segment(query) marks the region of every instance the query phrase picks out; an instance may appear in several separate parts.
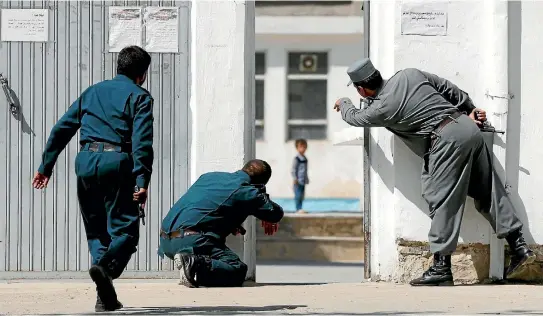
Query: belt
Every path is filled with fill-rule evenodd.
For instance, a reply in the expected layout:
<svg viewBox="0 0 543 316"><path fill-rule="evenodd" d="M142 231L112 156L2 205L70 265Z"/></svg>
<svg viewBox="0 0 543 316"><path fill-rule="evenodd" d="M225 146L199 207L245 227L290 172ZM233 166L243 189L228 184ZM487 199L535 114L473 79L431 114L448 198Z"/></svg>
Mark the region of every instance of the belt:
<svg viewBox="0 0 543 316"><path fill-rule="evenodd" d="M438 137L437 133L438 133L446 126L450 123L454 121L458 118L464 114L460 112L455 112L450 114L446 117L438 124L437 124L432 133L430 137L430 148L432 148L434 144L435 141Z"/></svg>
<svg viewBox="0 0 543 316"><path fill-rule="evenodd" d="M438 123L434 129L434 132L438 132L442 130L445 126L454 121L458 118L463 115L461 112L455 112L445 117L439 124Z"/></svg>
<svg viewBox="0 0 543 316"><path fill-rule="evenodd" d="M83 151L100 152L111 152L126 153L130 153L131 151L132 150L127 150L127 148L125 148L108 143L104 142L91 142L85 144L81 146L81 150Z"/></svg>
<svg viewBox="0 0 543 316"><path fill-rule="evenodd" d="M182 238L187 236L201 234L201 232L194 231L186 229L182 229L174 231L173 231L170 233L169 234L161 230L160 234L160 238L161 237L165 239L169 239Z"/></svg>

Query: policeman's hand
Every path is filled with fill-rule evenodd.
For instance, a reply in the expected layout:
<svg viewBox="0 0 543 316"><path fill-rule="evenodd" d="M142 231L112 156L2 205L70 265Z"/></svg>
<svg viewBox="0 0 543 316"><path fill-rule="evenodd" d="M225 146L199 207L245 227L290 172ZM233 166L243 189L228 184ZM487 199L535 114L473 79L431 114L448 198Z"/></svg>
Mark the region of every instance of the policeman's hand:
<svg viewBox="0 0 543 316"><path fill-rule="evenodd" d="M335 102L334 106L334 110L337 112L339 112L341 110L340 107L340 103L341 99L339 99Z"/></svg>
<svg viewBox="0 0 543 316"><path fill-rule="evenodd" d="M293 182L294 185L297 185L298 184L298 180L296 179L294 179Z"/></svg>
<svg viewBox="0 0 543 316"><path fill-rule="evenodd" d="M133 200L140 203L144 208L145 204L147 197L147 189L141 188L140 188L138 192L133 193Z"/></svg>
<svg viewBox="0 0 543 316"><path fill-rule="evenodd" d="M486 115L486 111L482 109L478 108L475 108L471 113L469 116L472 120L474 120L477 125L480 125L487 120Z"/></svg>
<svg viewBox="0 0 543 316"><path fill-rule="evenodd" d="M36 189L42 189L46 188L49 181L49 177L46 176L38 172L37 172L34 177L32 183L33 187Z"/></svg>
<svg viewBox="0 0 543 316"><path fill-rule="evenodd" d="M261 225L264 229L265 234L267 235L271 235L275 234L278 230L279 224L277 223L272 223L263 221L262 220Z"/></svg>
<svg viewBox="0 0 543 316"><path fill-rule="evenodd" d="M246 230L242 227L241 226L234 229L235 230L231 233L235 236L240 235L238 234L244 235L246 234Z"/></svg>
<svg viewBox="0 0 543 316"><path fill-rule="evenodd" d="M334 105L334 109L336 112L340 112L341 110L341 103L346 102L348 102L352 104L352 102L349 98L345 98L345 97L337 100Z"/></svg>

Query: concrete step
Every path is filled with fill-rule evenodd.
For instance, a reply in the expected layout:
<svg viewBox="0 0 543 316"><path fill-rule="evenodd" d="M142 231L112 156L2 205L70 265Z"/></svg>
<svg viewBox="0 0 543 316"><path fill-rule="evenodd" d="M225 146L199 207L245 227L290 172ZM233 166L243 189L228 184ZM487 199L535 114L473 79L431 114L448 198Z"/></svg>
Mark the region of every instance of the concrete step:
<svg viewBox="0 0 543 316"><path fill-rule="evenodd" d="M363 228L362 213L332 213L310 214L306 214L286 213L279 226L279 230L274 236L279 238L294 237L308 237L312 236L321 237L363 237L362 226ZM264 231L261 227L257 227L257 237L265 236Z"/></svg>
<svg viewBox="0 0 543 316"><path fill-rule="evenodd" d="M335 262L363 262L364 259L363 254L364 242L363 238L357 237L310 237L286 238L276 238L272 237L264 237L257 239L257 256L258 260L293 261Z"/></svg>
<svg viewBox="0 0 543 316"><path fill-rule="evenodd" d="M325 214L286 214L280 225L279 230L274 236L267 236L261 227L257 227L257 260L294 261L333 262L363 262L363 255L364 241L362 231L362 214L354 213L343 214L335 213Z"/></svg>

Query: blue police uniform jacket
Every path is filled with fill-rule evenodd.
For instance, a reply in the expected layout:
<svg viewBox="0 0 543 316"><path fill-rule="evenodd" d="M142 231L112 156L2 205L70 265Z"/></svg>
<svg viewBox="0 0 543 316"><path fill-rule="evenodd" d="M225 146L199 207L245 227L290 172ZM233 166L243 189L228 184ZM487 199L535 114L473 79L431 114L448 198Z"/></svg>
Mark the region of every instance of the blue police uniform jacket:
<svg viewBox="0 0 543 316"><path fill-rule="evenodd" d="M247 217L252 215L261 220L274 223L280 222L284 214L283 209L277 204L270 200L264 186L252 185L248 174L241 170L233 173L213 172L203 174L172 207L162 223L162 231L168 234L175 230L189 229L205 233L213 233L225 238L244 222Z"/></svg>
<svg viewBox="0 0 543 316"><path fill-rule="evenodd" d="M132 155L134 164L133 173L137 185L142 188L147 188L151 178L153 159L153 100L149 92L124 75L117 75L115 78L98 83L87 88L71 106L53 128L45 148L41 164L38 171L46 176L50 177L58 157L74 135L80 128L80 145L95 142L103 142L124 148Z"/></svg>

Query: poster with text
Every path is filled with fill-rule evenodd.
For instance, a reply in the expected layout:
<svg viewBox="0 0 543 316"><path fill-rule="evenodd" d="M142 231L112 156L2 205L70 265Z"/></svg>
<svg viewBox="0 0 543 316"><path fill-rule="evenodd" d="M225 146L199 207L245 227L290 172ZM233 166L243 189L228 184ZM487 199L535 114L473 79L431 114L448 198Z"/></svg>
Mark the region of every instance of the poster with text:
<svg viewBox="0 0 543 316"><path fill-rule="evenodd" d="M1 24L0 28L1 36L1 41L14 42L48 42L49 24L49 11L46 9L2 9L0 13L1 15Z"/></svg>
<svg viewBox="0 0 543 316"><path fill-rule="evenodd" d="M177 7L147 7L144 14L145 32L145 48L148 52L163 53L178 53L179 49L178 45L179 33L179 11Z"/></svg>
<svg viewBox="0 0 543 316"><path fill-rule="evenodd" d="M119 7L109 6L109 52L118 52L124 48L124 47L133 45L142 46L142 15L141 8L129 7Z"/></svg>
<svg viewBox="0 0 543 316"><path fill-rule="evenodd" d="M448 11L447 3L439 2L434 2L414 3L406 2L402 4L401 11L401 34L404 35L439 36L443 36L447 35L447 25Z"/></svg>

